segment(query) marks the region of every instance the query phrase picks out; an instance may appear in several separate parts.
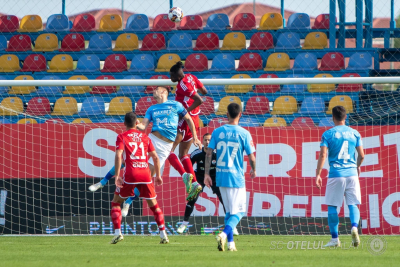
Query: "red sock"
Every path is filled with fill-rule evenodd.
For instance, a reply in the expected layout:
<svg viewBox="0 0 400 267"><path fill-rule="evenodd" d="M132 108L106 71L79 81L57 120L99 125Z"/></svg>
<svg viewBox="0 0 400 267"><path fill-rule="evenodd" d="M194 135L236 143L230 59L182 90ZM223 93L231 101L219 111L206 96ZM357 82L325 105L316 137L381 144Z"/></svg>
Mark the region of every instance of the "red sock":
<svg viewBox="0 0 400 267"><path fill-rule="evenodd" d="M181 159L182 164L186 172L192 174L193 176L193 182L197 182L197 181L193 168L192 163L190 159L190 155L187 155L182 158Z"/></svg>
<svg viewBox="0 0 400 267"><path fill-rule="evenodd" d="M114 230L117 229L121 229L121 224L122 218L120 204L113 202L111 202L111 216L114 228Z"/></svg>
<svg viewBox="0 0 400 267"><path fill-rule="evenodd" d="M153 211L155 220L158 226L160 231L165 230L165 226L164 217L162 210L159 207L157 203L155 206L149 208Z"/></svg>
<svg viewBox="0 0 400 267"><path fill-rule="evenodd" d="M168 159L170 163L173 167L173 168L177 170L181 176L185 173L185 169L183 168L182 164L179 160L175 153L171 153L168 158Z"/></svg>

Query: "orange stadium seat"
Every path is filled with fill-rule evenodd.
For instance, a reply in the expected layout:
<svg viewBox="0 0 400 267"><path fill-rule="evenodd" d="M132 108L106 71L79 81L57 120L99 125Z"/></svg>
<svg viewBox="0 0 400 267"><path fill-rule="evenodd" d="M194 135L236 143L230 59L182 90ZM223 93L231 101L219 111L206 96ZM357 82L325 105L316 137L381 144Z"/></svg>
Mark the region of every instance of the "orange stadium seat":
<svg viewBox="0 0 400 267"><path fill-rule="evenodd" d="M267 58L266 68L264 68L264 71L284 71L290 69L290 59L288 54L284 53L273 53Z"/></svg>
<svg viewBox="0 0 400 267"><path fill-rule="evenodd" d="M20 22L20 26L18 30L18 32L37 32L43 30L43 25L41 17L37 15L27 15L23 17Z"/></svg>
<svg viewBox="0 0 400 267"><path fill-rule="evenodd" d="M71 116L78 113L78 107L76 99L72 97L62 97L58 99L57 98L56 104L55 102L53 113L52 111L51 115L66 116Z"/></svg>
<svg viewBox="0 0 400 267"><path fill-rule="evenodd" d="M252 85L227 85L225 89L226 93L247 93L251 91L252 91ZM251 77L247 74L237 74L233 76L232 75L231 79L251 79Z"/></svg>
<svg viewBox="0 0 400 267"><path fill-rule="evenodd" d="M171 67L178 62L181 61L179 55L175 54L165 54L160 57L158 62L157 67L155 70L155 72L169 72Z"/></svg>
<svg viewBox="0 0 400 267"><path fill-rule="evenodd" d="M279 13L267 13L262 16L258 30L277 30L282 28L283 26L283 19L281 14Z"/></svg>
<svg viewBox="0 0 400 267"><path fill-rule="evenodd" d="M8 93L11 94L29 94L36 91L36 87L34 86L12 86ZM14 81L15 80L34 80L34 78L32 76L28 75L22 75L15 77Z"/></svg>
<svg viewBox="0 0 400 267"><path fill-rule="evenodd" d="M305 38L304 43L302 49L322 49L327 48L328 44L328 40L326 34L322 32L310 32Z"/></svg>
<svg viewBox="0 0 400 267"><path fill-rule="evenodd" d="M139 49L139 43L138 36L135 34L129 33L125 33L118 36L116 42L115 41L115 46L113 49L113 51L130 51Z"/></svg>
<svg viewBox="0 0 400 267"><path fill-rule="evenodd" d="M94 123L88 118L78 118L74 120L70 123L75 124L83 124Z"/></svg>
<svg viewBox="0 0 400 267"><path fill-rule="evenodd" d="M123 26L122 17L118 14L109 14L103 16L100 21L98 32L116 32L122 30Z"/></svg>
<svg viewBox="0 0 400 267"><path fill-rule="evenodd" d="M23 113L24 109L22 100L18 97L7 97L2 100L0 106L0 115L3 116L16 116L22 113Z"/></svg>
<svg viewBox="0 0 400 267"><path fill-rule="evenodd" d="M227 106L231 103L236 103L242 106L240 98L236 96L227 96L225 97L224 97L220 100L217 112L214 114L219 115L226 115L227 111Z"/></svg>
<svg viewBox="0 0 400 267"><path fill-rule="evenodd" d="M6 54L1 56L0 57L0 72L14 72L20 70L20 66L18 57L15 55L10 54Z"/></svg>
<svg viewBox="0 0 400 267"><path fill-rule="evenodd" d="M332 109L336 106L340 105L344 107L345 108L347 113L353 113L353 104L352 100L349 96L344 95L340 95L340 96L333 96L329 103L328 109L326 113L328 114L332 114Z"/></svg>
<svg viewBox="0 0 400 267"><path fill-rule="evenodd" d="M335 84L311 84L309 87L308 91L312 93L323 92L330 92L335 90ZM332 78L334 77L330 74L322 73L323 74L318 74L313 78Z"/></svg>
<svg viewBox="0 0 400 267"><path fill-rule="evenodd" d="M132 111L133 110L132 105L132 101L127 97L117 97L112 99L109 105L109 109L106 115L124 115L127 113Z"/></svg>
<svg viewBox="0 0 400 267"><path fill-rule="evenodd" d="M65 91L63 91L63 94L84 94L90 92L90 90L91 90L89 86L66 86L65 89ZM87 80L89 79L85 76L81 75L75 75L71 77L67 80Z"/></svg>
<svg viewBox="0 0 400 267"><path fill-rule="evenodd" d="M240 32L231 32L233 33L229 33L224 37L222 47L221 46L220 50L239 50L246 49L246 38L244 34Z"/></svg>
<svg viewBox="0 0 400 267"><path fill-rule="evenodd" d="M49 68L47 71L48 72L68 72L73 70L73 61L71 56L66 54L58 54L53 57L50 63Z"/></svg>
<svg viewBox="0 0 400 267"><path fill-rule="evenodd" d="M283 127L287 126L287 124L284 118L276 117L272 117L270 118L269 118L264 122L263 127Z"/></svg>
<svg viewBox="0 0 400 267"><path fill-rule="evenodd" d="M273 110L271 113L272 114L290 114L297 113L298 108L297 105L297 100L292 96L280 96L274 101Z"/></svg>
<svg viewBox="0 0 400 267"><path fill-rule="evenodd" d="M31 118L25 118L27 119L22 119L17 122L17 124L36 124L38 123L35 119Z"/></svg>
<svg viewBox="0 0 400 267"><path fill-rule="evenodd" d="M33 51L47 52L51 52L55 50L58 50L58 39L56 35L51 33L45 33L47 34L42 34L37 37L35 41L35 46L33 49Z"/></svg>

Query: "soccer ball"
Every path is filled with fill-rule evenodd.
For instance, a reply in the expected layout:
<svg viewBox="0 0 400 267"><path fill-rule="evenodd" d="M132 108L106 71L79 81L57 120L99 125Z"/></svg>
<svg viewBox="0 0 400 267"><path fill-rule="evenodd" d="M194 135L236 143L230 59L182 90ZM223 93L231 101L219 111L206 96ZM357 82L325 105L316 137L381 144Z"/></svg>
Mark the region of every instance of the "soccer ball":
<svg viewBox="0 0 400 267"><path fill-rule="evenodd" d="M181 8L178 7L174 7L170 9L168 15L169 19L173 22L180 22L182 20L183 16L183 12Z"/></svg>

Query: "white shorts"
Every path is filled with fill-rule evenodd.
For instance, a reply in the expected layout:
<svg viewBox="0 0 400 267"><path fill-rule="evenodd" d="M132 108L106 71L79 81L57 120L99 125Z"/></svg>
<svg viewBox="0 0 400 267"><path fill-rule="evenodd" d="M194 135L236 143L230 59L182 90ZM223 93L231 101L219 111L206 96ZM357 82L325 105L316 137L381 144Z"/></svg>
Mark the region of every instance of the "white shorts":
<svg viewBox="0 0 400 267"><path fill-rule="evenodd" d="M341 207L343 203L343 197L346 197L346 205L357 205L361 204L361 195L359 179L357 176L353 176L349 177L328 178L327 187L326 185L325 204L331 206Z"/></svg>
<svg viewBox="0 0 400 267"><path fill-rule="evenodd" d="M232 215L236 214L240 212L246 212L247 204L247 200L246 189L244 188L219 187L222 199L226 211L228 214L228 212Z"/></svg>
<svg viewBox="0 0 400 267"><path fill-rule="evenodd" d="M160 165L161 173L162 174L164 168L165 162L169 156L173 146L173 142L169 143L162 140L150 133L149 136L155 149L160 161ZM149 163L150 164L154 166L154 163L152 158L150 157L148 161Z"/></svg>

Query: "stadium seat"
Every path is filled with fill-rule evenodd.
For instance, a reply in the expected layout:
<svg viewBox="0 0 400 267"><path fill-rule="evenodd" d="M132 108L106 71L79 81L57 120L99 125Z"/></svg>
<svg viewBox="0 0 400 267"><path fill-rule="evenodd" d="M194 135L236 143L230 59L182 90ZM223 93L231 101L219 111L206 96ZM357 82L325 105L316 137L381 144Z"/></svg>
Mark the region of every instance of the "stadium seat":
<svg viewBox="0 0 400 267"><path fill-rule="evenodd" d="M209 95L210 94L219 95L224 92L225 88L225 86L223 85L207 85L206 87ZM208 75L203 78L205 79L222 79L223 77L223 76L215 74L211 74L213 75Z"/></svg>
<svg viewBox="0 0 400 267"><path fill-rule="evenodd" d="M126 31L134 31L136 32L149 31L150 27L149 26L149 20L146 14L132 14L128 19L126 25Z"/></svg>
<svg viewBox="0 0 400 267"><path fill-rule="evenodd" d="M292 94L303 93L307 91L307 85L305 84L284 84L282 87L281 92L283 93ZM305 76L301 74L290 74L286 77L289 78L304 78Z"/></svg>
<svg viewBox="0 0 400 267"><path fill-rule="evenodd" d="M115 41L115 46L113 49L113 51L129 51L138 50L139 48L139 42L138 37L136 34L130 33L125 33L118 36L116 42Z"/></svg>
<svg viewBox="0 0 400 267"><path fill-rule="evenodd" d="M270 118L269 118L264 122L263 127L283 127L287 126L287 124L284 118L276 117L272 117Z"/></svg>
<svg viewBox="0 0 400 267"><path fill-rule="evenodd" d="M139 49L142 51L158 51L164 49L166 49L166 44L164 35L160 33L150 33L145 36L142 43L142 47Z"/></svg>
<svg viewBox="0 0 400 267"><path fill-rule="evenodd" d="M81 124L94 123L88 118L78 118L74 120L70 123L75 124Z"/></svg>
<svg viewBox="0 0 400 267"><path fill-rule="evenodd" d="M89 13L83 13L85 14L80 14L75 17L72 28L71 27L71 32L89 32L95 30L96 24L96 22L94 16Z"/></svg>
<svg viewBox="0 0 400 267"><path fill-rule="evenodd" d="M19 124L36 124L38 123L35 119L31 118L27 118L25 119L21 119L16 123Z"/></svg>
<svg viewBox="0 0 400 267"><path fill-rule="evenodd" d="M270 110L269 101L267 97L263 96L253 96L251 97L250 97L245 106L245 108L243 114L246 115L260 115L265 114L270 112Z"/></svg>
<svg viewBox="0 0 400 267"><path fill-rule="evenodd" d="M47 34L42 34L37 37L35 41L35 46L33 49L33 51L38 52L51 52L59 49L58 39L56 35L51 33L45 33Z"/></svg>
<svg viewBox="0 0 400 267"><path fill-rule="evenodd" d="M63 14L54 14L50 16L47 21L45 31L50 32L60 32L69 31L69 20L67 16Z"/></svg>
<svg viewBox="0 0 400 267"><path fill-rule="evenodd" d="M202 96L203 102L203 104L201 104L200 111L200 115L210 115L214 114L215 110L214 104L214 100L212 97L208 96Z"/></svg>
<svg viewBox="0 0 400 267"><path fill-rule="evenodd" d="M341 70L345 68L345 62L343 54L342 54L338 52L331 52L324 55L321 60L321 64L319 70L322 71L337 71Z"/></svg>
<svg viewBox="0 0 400 267"><path fill-rule="evenodd" d="M335 84L311 84L308 91L312 93L319 93L330 92L335 90ZM318 74L313 78L332 78L334 77L330 74L321 73L323 74Z"/></svg>
<svg viewBox="0 0 400 267"><path fill-rule="evenodd" d="M290 59L288 54L284 53L273 53L269 55L268 60L267 58L266 68L264 68L264 71L284 71L290 69Z"/></svg>
<svg viewBox="0 0 400 267"><path fill-rule="evenodd" d="M22 100L18 97L7 97L2 100L0 106L0 115L3 116L16 116L22 113L23 113L24 109Z"/></svg>
<svg viewBox="0 0 400 267"><path fill-rule="evenodd" d="M338 84L338 86L336 90L336 92L355 92L362 91L363 89L363 84ZM342 76L343 77L359 77L361 76L357 73L347 73Z"/></svg>
<svg viewBox="0 0 400 267"><path fill-rule="evenodd" d="M66 54L60 54L56 55L52 58L48 69L47 72L68 72L73 70L73 61L71 56Z"/></svg>
<svg viewBox="0 0 400 267"><path fill-rule="evenodd" d="M185 50L191 50L192 48L192 38L190 34L186 33L177 33L173 35L172 36L169 41L168 45L167 50L171 51L171 50L175 51L176 50L180 51Z"/></svg>
<svg viewBox="0 0 400 267"><path fill-rule="evenodd" d="M200 53L194 53L196 54L191 54L186 58L184 68L186 72L198 72L207 71L208 69L208 60L206 56L204 54Z"/></svg>
<svg viewBox="0 0 400 267"><path fill-rule="evenodd" d="M0 51L5 51L6 48L7 50L7 39L4 35L0 35Z"/></svg>
<svg viewBox="0 0 400 267"><path fill-rule="evenodd" d="M188 16L184 16L180 23L180 26L177 27L178 30L201 30L201 29L203 25L203 18L199 15L190 15Z"/></svg>
<svg viewBox="0 0 400 267"><path fill-rule="evenodd" d="M74 33L70 33L72 34L67 34L63 39L61 43L61 48L58 50L61 52L76 52L81 51L85 49L85 40L83 35L82 34Z"/></svg>
<svg viewBox="0 0 400 267"><path fill-rule="evenodd" d="M297 107L297 100L292 96L279 96L274 102L273 109L271 113L272 114L290 114L297 113L298 108Z"/></svg>
<svg viewBox="0 0 400 267"><path fill-rule="evenodd" d="M66 86L65 89L65 91L63 91L63 94L84 94L90 92L90 86ZM86 76L82 75L75 75L71 77L67 80L88 80L88 78Z"/></svg>
<svg viewBox="0 0 400 267"><path fill-rule="evenodd" d="M319 123L318 126L321 127L332 127L336 125L334 123L332 117L324 117L326 118L322 118Z"/></svg>
<svg viewBox="0 0 400 267"><path fill-rule="evenodd" d="M107 56L107 57L104 62L104 66L101 72L122 72L127 70L127 61L126 57L122 54L114 54Z"/></svg>
<svg viewBox="0 0 400 267"><path fill-rule="evenodd" d="M126 94L136 94L140 95L145 93L145 86L134 86L130 85L128 86L120 86L118 93L121 94L125 95ZM142 79L142 77L138 75L130 75L126 76L122 79L131 79L138 80Z"/></svg>
<svg viewBox="0 0 400 267"><path fill-rule="evenodd" d="M34 86L12 86L8 93L11 94L29 94L36 91L36 87ZM15 76L14 80L34 80L34 78L32 76L28 75L21 75L16 77Z"/></svg>
<svg viewBox="0 0 400 267"><path fill-rule="evenodd" d="M246 49L249 50L266 50L270 49L274 47L274 43L273 36L268 32L258 32L254 34L253 34L250 40L250 46Z"/></svg>
<svg viewBox="0 0 400 267"><path fill-rule="evenodd" d="M15 35L10 38L7 49L5 50L8 52L21 52L28 51L32 50L32 46L31 39L28 35L22 34L18 34L20 35Z"/></svg>
<svg viewBox="0 0 400 267"><path fill-rule="evenodd" d="M13 15L1 15L0 18L0 32L14 32L18 30L19 28L19 18Z"/></svg>
<svg viewBox="0 0 400 267"><path fill-rule="evenodd" d="M237 69L237 71L255 71L260 70L263 68L262 64L262 60L261 56L257 53L246 53L241 56L239 61L239 65Z"/></svg>
<svg viewBox="0 0 400 267"><path fill-rule="evenodd" d="M7 94L7 93L10 88L9 86L0 86L0 95ZM9 80L4 76L0 76L0 81L3 80Z"/></svg>
<svg viewBox="0 0 400 267"><path fill-rule="evenodd" d="M149 78L152 79L165 79L169 80L170 78L168 76L164 75L155 75ZM156 87L158 86L147 86L145 92L147 94L153 94L154 89L158 88ZM163 86L166 87L168 89L170 89L170 86Z"/></svg>
<svg viewBox="0 0 400 267"><path fill-rule="evenodd" d="M230 54L217 54L212 61L212 65L210 69L208 70L211 72L219 72L223 71L227 72L234 71L235 69L235 61L234 57Z"/></svg>
<svg viewBox="0 0 400 267"><path fill-rule="evenodd" d="M325 104L324 100L320 97L316 97L312 96L313 97L305 97L304 100L303 100L300 108L299 113L304 114L314 114L316 115L321 113L325 113Z"/></svg>
<svg viewBox="0 0 400 267"><path fill-rule="evenodd" d="M228 93L247 93L251 91L252 91L252 85L227 85L225 90L227 94ZM231 79L251 79L251 77L249 75L245 74L237 74L233 76L232 75Z"/></svg>
<svg viewBox="0 0 400 267"><path fill-rule="evenodd" d="M260 125L258 119L250 117L241 117L238 125L242 127L259 127Z"/></svg>
<svg viewBox="0 0 400 267"><path fill-rule="evenodd" d="M112 49L112 40L111 36L106 33L99 33L101 34L96 34L90 37L88 48L87 47L86 51L103 51L105 52Z"/></svg>
<svg viewBox="0 0 400 267"><path fill-rule="evenodd" d="M233 21L232 31L247 31L252 30L256 28L256 21L255 16L251 13L240 13L236 15Z"/></svg>
<svg viewBox="0 0 400 267"><path fill-rule="evenodd" d="M29 100L26 111L26 114L34 116L43 116L47 115L51 113L51 108L49 99L45 97L35 97L30 100Z"/></svg>
<svg viewBox="0 0 400 267"><path fill-rule="evenodd" d="M263 15L260 22L258 30L277 30L282 28L283 26L283 19L281 14L279 13L267 13Z"/></svg>
<svg viewBox="0 0 400 267"><path fill-rule="evenodd" d="M155 98L148 96L150 97L143 97L139 99L136 106L135 113L140 116L144 116L148 108L153 105L157 104L157 101L153 99Z"/></svg>
<svg viewBox="0 0 400 267"><path fill-rule="evenodd" d="M223 117L217 117L219 118L215 118L211 119L211 120L208 124L209 127L214 128L214 129L222 126L228 123L229 122L227 118Z"/></svg>
<svg viewBox="0 0 400 267"><path fill-rule="evenodd" d="M78 113L78 108L76 99L72 97L62 97L58 99L57 99L52 113L50 114L53 116L57 115L60 116L71 116Z"/></svg>
<svg viewBox="0 0 400 267"><path fill-rule="evenodd" d="M239 50L246 49L246 38L244 34L240 32L231 32L233 33L229 33L224 37L222 47L221 46L220 50Z"/></svg>
<svg viewBox="0 0 400 267"><path fill-rule="evenodd" d="M18 57L15 55L10 54L6 54L1 56L0 57L0 72L14 72L20 70L20 66Z"/></svg>
<svg viewBox="0 0 400 267"><path fill-rule="evenodd" d="M203 33L199 35L196 41L196 44L193 50L197 50L201 51L208 50L214 50L219 49L219 39L217 34L215 33Z"/></svg>
<svg viewBox="0 0 400 267"><path fill-rule="evenodd" d="M109 14L103 16L100 21L98 32L116 32L122 30L123 26L123 24L121 16L117 14Z"/></svg>
<svg viewBox="0 0 400 267"><path fill-rule="evenodd" d="M329 29L330 14L321 14L317 16L314 22L314 27L313 25L312 29ZM335 18L335 24L337 21L336 16Z"/></svg>
<svg viewBox="0 0 400 267"><path fill-rule="evenodd" d="M293 32L284 32L279 35L275 48L278 49L299 49L300 47L300 38L298 34Z"/></svg>
<svg viewBox="0 0 400 267"><path fill-rule="evenodd" d="M110 117L108 118L106 118L99 121L99 123L122 123L122 121L116 118Z"/></svg>
<svg viewBox="0 0 400 267"><path fill-rule="evenodd" d="M48 119L44 122L46 123L55 124L64 123L66 122L62 119L58 118L51 118L53 119Z"/></svg>
<svg viewBox="0 0 400 267"><path fill-rule="evenodd" d="M156 31L167 32L172 30L175 29L176 25L174 21L173 23L168 17L168 14L160 14L155 17L153 22L153 26L150 31Z"/></svg>
<svg viewBox="0 0 400 267"><path fill-rule="evenodd" d="M130 67L128 71L131 72L137 73L141 73L144 72L144 73L152 71L155 69L155 62L154 57L150 54L141 54L137 55L134 55L133 59L132 59Z"/></svg>
<svg viewBox="0 0 400 267"><path fill-rule="evenodd" d="M317 57L315 54L311 53L300 53L295 57L294 64L292 68L292 70L305 71L313 71L318 69L318 64Z"/></svg>
<svg viewBox="0 0 400 267"><path fill-rule="evenodd" d="M345 95L340 95L338 96L334 96L329 102L328 110L327 110L326 114L332 114L332 109L336 106L340 105L344 107L345 108L347 113L353 113L353 103L350 97Z"/></svg>
<svg viewBox="0 0 400 267"><path fill-rule="evenodd" d="M204 28L204 30L208 31L223 30L229 29L230 27L228 15L223 13L216 13L218 14L213 14L208 17L206 25Z"/></svg>
<svg viewBox="0 0 400 267"><path fill-rule="evenodd" d="M115 93L117 89L117 87L115 86L93 86L92 91L91 90L90 94L108 94ZM113 76L109 75L102 75L98 77L97 76L96 80L115 80L115 78Z"/></svg>
<svg viewBox="0 0 400 267"><path fill-rule="evenodd" d="M302 49L309 50L319 49L323 49L328 47L328 40L326 34L322 32L309 32L305 38Z"/></svg>
<svg viewBox="0 0 400 267"><path fill-rule="evenodd" d="M27 15L23 17L20 22L20 26L18 30L18 32L37 32L42 30L43 29L43 25L41 17L37 15Z"/></svg>
<svg viewBox="0 0 400 267"><path fill-rule="evenodd" d="M254 92L257 93L274 93L280 90L280 85L276 84L278 85L256 85L255 88ZM275 74L263 74L258 78L277 78L279 77Z"/></svg>
<svg viewBox="0 0 400 267"><path fill-rule="evenodd" d="M236 96L227 96L225 97L224 97L220 100L217 112L214 114L219 115L226 115L227 113L227 106L231 103L236 103L242 106L240 98Z"/></svg>
<svg viewBox="0 0 400 267"><path fill-rule="evenodd" d="M43 54L30 54L25 58L22 69L19 71L24 72L37 72L46 71L47 66L47 62Z"/></svg>
<svg viewBox="0 0 400 267"><path fill-rule="evenodd" d="M39 86L37 92L37 94L41 95L45 95L48 96L62 93L63 89L63 87L61 86ZM58 76L54 75L47 75L40 79L43 80L60 80L60 78Z"/></svg>
<svg viewBox="0 0 400 267"><path fill-rule="evenodd" d="M290 15L287 22L287 28L290 29L305 30L310 29L310 18L308 14L304 13L295 13L291 15Z"/></svg>
<svg viewBox="0 0 400 267"><path fill-rule="evenodd" d="M100 116L105 114L105 104L103 98L99 97L89 97L84 100L82 104L81 111L79 112L79 116Z"/></svg>
<svg viewBox="0 0 400 267"><path fill-rule="evenodd" d="M106 115L124 115L127 113L132 111L133 110L132 105L132 101L127 97L116 97L112 99L109 105L109 109Z"/></svg>
<svg viewBox="0 0 400 267"><path fill-rule="evenodd" d="M297 117L292 121L291 126L297 128L311 128L315 127L315 125L313 119L309 117Z"/></svg>
<svg viewBox="0 0 400 267"><path fill-rule="evenodd" d="M98 56L96 55L82 55L78 60L76 70L75 68L74 72L84 73L89 72L95 72L100 71L100 60Z"/></svg>
<svg viewBox="0 0 400 267"><path fill-rule="evenodd" d="M11 124L11 123L8 119L2 118L0 118L0 125L3 124Z"/></svg>
<svg viewBox="0 0 400 267"><path fill-rule="evenodd" d="M165 54L160 57L158 62L157 67L155 70L155 72L169 72L171 67L178 62L181 61L179 55L175 54Z"/></svg>
<svg viewBox="0 0 400 267"><path fill-rule="evenodd" d="M369 53L357 52L350 56L348 66L346 69L347 70L361 71L362 70L368 70L372 69L372 57Z"/></svg>

